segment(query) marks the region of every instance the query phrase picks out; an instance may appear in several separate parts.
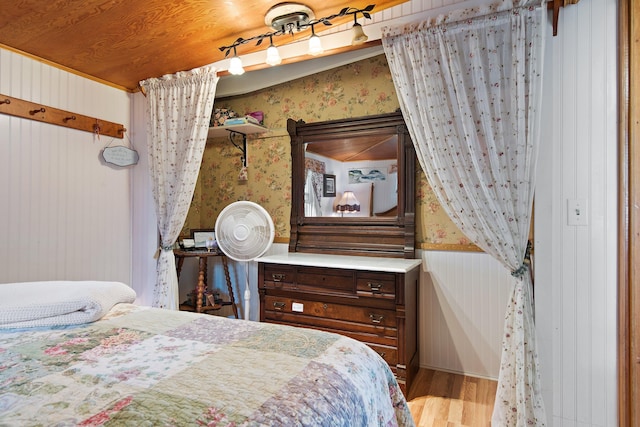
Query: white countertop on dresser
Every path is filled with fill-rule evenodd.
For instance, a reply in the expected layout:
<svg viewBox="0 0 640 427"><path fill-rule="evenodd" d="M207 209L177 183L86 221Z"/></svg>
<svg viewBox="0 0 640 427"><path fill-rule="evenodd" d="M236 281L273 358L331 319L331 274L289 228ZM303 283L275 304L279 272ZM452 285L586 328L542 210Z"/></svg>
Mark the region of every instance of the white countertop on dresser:
<svg viewBox="0 0 640 427"><path fill-rule="evenodd" d="M338 255L288 252L288 253L266 256L257 258L256 261L265 263L286 264L302 266L337 268L389 272L395 272L406 273L417 267L421 264L421 259L416 259L394 258Z"/></svg>

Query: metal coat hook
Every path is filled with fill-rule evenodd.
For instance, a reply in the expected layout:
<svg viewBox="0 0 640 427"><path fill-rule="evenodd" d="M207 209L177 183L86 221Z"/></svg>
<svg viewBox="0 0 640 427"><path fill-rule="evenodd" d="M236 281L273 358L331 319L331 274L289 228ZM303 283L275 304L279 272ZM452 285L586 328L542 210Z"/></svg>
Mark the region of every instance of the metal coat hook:
<svg viewBox="0 0 640 427"><path fill-rule="evenodd" d="M70 120L76 120L76 116L75 115L71 115L73 116L66 117L63 119L63 123L64 121L65 123L69 121Z"/></svg>
<svg viewBox="0 0 640 427"><path fill-rule="evenodd" d="M29 113L32 115L34 115L38 113L44 113L46 111L44 107L40 107L42 108L31 110Z"/></svg>
<svg viewBox="0 0 640 427"><path fill-rule="evenodd" d="M95 123L93 126L93 130L96 135L97 135L98 139L99 139L101 131L101 129L100 125L97 118L96 118Z"/></svg>
<svg viewBox="0 0 640 427"><path fill-rule="evenodd" d="M1 104L9 104L11 103L10 99L3 99L5 100L1 100L0 103Z"/></svg>

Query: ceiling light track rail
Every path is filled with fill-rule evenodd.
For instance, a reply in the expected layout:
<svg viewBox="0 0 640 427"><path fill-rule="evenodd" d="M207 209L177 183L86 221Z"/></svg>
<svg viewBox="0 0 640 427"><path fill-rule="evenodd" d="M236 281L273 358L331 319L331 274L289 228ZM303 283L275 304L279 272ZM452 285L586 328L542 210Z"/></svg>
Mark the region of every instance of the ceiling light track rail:
<svg viewBox="0 0 640 427"><path fill-rule="evenodd" d="M375 5L371 4L362 9L346 7L342 9L339 13L313 20L304 20L305 13L293 13L288 16L274 18L273 22L276 23L280 20L283 20L281 27L275 31L261 34L248 38L239 37L233 44L226 46L222 46L218 50L225 52L225 58L237 47L251 42L256 41L256 46L260 46L264 39L272 40L275 37L289 34L294 36L294 31L299 32L308 28L312 28L318 24L323 24L326 26L331 26L333 20L349 15L354 15L354 21L357 20L357 14L362 14L366 19L371 19L370 12L374 9ZM294 18L290 20L284 18Z"/></svg>
<svg viewBox="0 0 640 427"><path fill-rule="evenodd" d="M0 113L22 118L43 122L89 132L99 135L104 135L122 139L126 130L122 124L115 123L47 106L0 94Z"/></svg>
<svg viewBox="0 0 640 427"><path fill-rule="evenodd" d="M313 17L313 12L305 5L293 3L283 3L275 6L267 14L265 23L276 30L247 38L240 37L230 45L218 47L220 51L225 52L225 58L233 53L229 70L230 74L242 74L244 71L237 55L237 48L248 43L256 42L255 46L260 46L266 38L270 44L267 54L267 63L272 66L279 64L281 60L273 43L273 39L285 35L289 35L293 37L295 32L299 32L309 28L311 29L310 49L309 53L314 56L323 52L319 40L315 32L315 25L331 26L333 20L353 14L354 24L354 33L353 44L362 44L368 39L362 30L362 26L356 21L360 13L364 18L371 19L371 11L375 8L374 4L369 5L362 9L346 7L335 14L317 19ZM282 9L282 15L277 14Z"/></svg>

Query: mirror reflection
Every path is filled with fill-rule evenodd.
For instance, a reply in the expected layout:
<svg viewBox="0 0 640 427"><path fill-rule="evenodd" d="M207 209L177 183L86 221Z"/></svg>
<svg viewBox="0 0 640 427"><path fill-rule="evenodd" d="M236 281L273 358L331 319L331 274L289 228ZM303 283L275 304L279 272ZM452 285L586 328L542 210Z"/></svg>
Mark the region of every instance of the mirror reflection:
<svg viewBox="0 0 640 427"><path fill-rule="evenodd" d="M375 216L392 217L397 216L398 196L398 134L384 135L377 134L341 139L318 140L305 144L304 149L305 154L304 217L371 217Z"/></svg>

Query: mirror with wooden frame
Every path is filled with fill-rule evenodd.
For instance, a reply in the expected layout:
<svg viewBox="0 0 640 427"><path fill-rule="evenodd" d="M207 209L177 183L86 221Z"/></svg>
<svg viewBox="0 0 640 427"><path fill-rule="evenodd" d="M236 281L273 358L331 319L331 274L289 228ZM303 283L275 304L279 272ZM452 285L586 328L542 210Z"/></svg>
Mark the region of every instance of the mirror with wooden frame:
<svg viewBox="0 0 640 427"><path fill-rule="evenodd" d="M292 198L290 252L299 252L407 258L414 258L414 226L415 151L401 112L312 123L289 119L286 127L291 138L292 168Z"/></svg>

